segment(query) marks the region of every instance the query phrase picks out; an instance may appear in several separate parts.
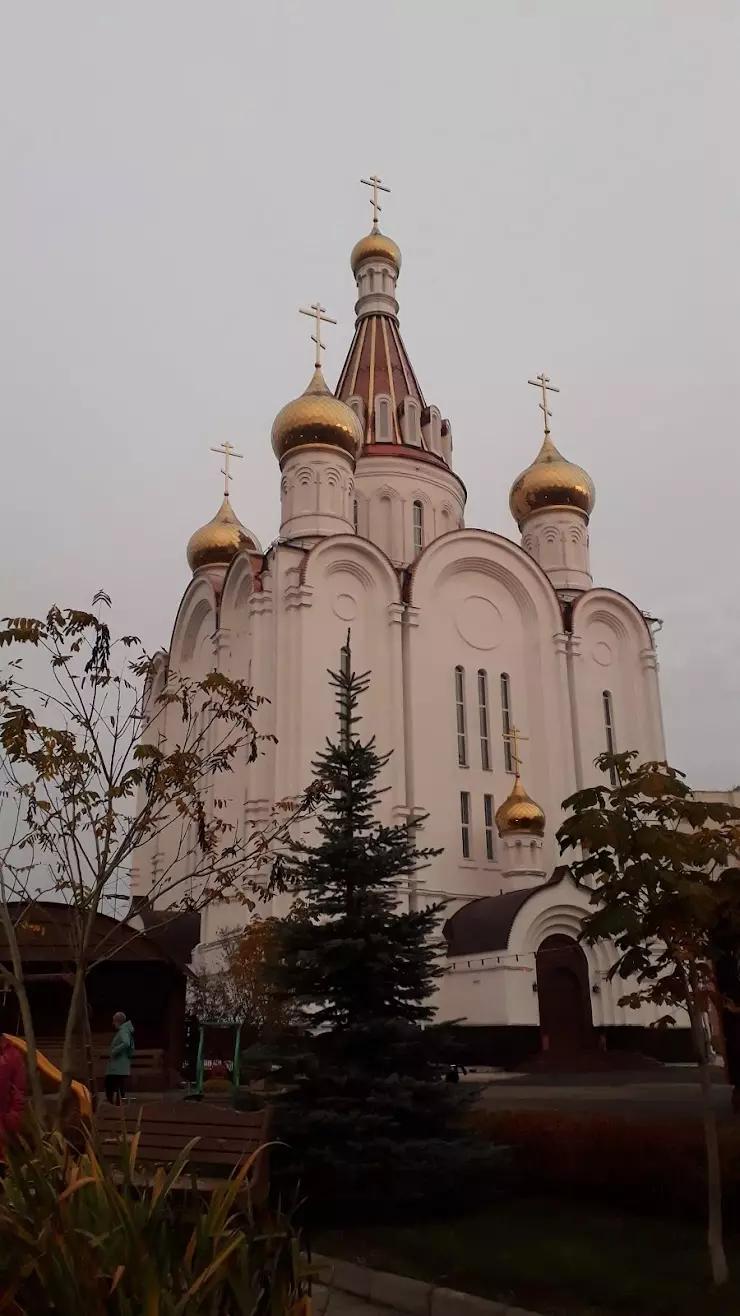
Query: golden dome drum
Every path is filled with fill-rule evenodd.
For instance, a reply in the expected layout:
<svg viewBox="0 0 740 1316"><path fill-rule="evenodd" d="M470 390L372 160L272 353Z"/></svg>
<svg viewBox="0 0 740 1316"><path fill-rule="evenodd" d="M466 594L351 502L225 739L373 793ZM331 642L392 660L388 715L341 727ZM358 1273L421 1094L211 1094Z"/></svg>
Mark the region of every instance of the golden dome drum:
<svg viewBox="0 0 740 1316"><path fill-rule="evenodd" d="M526 518L534 512L549 507L565 507L576 508L589 517L595 502L595 488L589 475L580 467L564 458L547 435L536 460L518 476L511 488L509 502L511 512L520 527Z"/></svg>
<svg viewBox="0 0 740 1316"><path fill-rule="evenodd" d="M228 565L236 554L243 549L260 552L258 541L239 521L233 511L228 497L224 497L221 507L215 517L209 522L194 532L187 545L187 559L193 573L200 567L211 565Z"/></svg>
<svg viewBox="0 0 740 1316"><path fill-rule="evenodd" d="M500 836L522 833L543 836L546 819L543 811L529 796L524 789L519 776L517 774L512 790L507 798L496 811L495 822Z"/></svg>
<svg viewBox="0 0 740 1316"><path fill-rule="evenodd" d="M380 232L376 227L370 233L355 244L351 254L351 266L354 275L362 263L369 259L383 259L389 261L395 268L397 275L400 271L401 263L401 252L395 241Z"/></svg>
<svg viewBox="0 0 740 1316"><path fill-rule="evenodd" d="M316 367L311 383L303 394L283 407L275 419L272 429L272 444L274 452L281 464L287 455L296 449L316 445L339 448L356 460L362 446L364 436L361 424L354 411L332 394L325 382L320 367Z"/></svg>

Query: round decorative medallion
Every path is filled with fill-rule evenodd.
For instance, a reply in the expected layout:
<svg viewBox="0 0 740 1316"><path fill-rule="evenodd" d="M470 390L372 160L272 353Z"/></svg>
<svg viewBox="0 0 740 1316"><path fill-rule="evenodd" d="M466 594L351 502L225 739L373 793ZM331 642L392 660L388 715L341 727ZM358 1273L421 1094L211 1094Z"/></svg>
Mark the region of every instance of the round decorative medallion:
<svg viewBox="0 0 740 1316"><path fill-rule="evenodd" d="M500 641L502 622L501 614L495 605L488 599L482 596L470 595L456 609L455 622L459 635L472 647L479 650L490 650L495 648Z"/></svg>
<svg viewBox="0 0 740 1316"><path fill-rule="evenodd" d="M610 646L604 641L599 641L593 645L592 654L594 659L600 666L606 667L612 664L612 652Z"/></svg>
<svg viewBox="0 0 740 1316"><path fill-rule="evenodd" d="M342 620L347 621L353 620L357 614L357 603L354 597L347 593L339 593L335 598L333 606L333 610L336 616Z"/></svg>

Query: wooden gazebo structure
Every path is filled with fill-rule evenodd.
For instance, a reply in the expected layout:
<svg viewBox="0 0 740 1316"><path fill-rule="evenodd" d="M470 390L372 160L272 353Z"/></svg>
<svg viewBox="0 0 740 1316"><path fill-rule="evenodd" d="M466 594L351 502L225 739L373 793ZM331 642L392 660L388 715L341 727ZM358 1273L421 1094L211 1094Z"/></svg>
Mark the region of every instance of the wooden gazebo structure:
<svg viewBox="0 0 740 1316"><path fill-rule="evenodd" d="M132 1086L149 1089L170 1087L179 1082L182 1065L188 963L174 959L170 948L164 950L157 936L102 914L96 916L90 948L91 966L86 979L88 1028L81 1028L76 1038L75 1077L90 1078L87 1056L92 1049L95 1077L101 1078L113 1029L112 1018L117 1011L124 1011L133 1024L136 1048ZM9 906L19 945L37 1043L50 1059L58 1060L64 1035L75 965L77 914L69 905L47 901ZM0 1031L23 1035L18 1003L12 988L0 985ZM4 930L0 926L0 963L10 967L9 944Z"/></svg>

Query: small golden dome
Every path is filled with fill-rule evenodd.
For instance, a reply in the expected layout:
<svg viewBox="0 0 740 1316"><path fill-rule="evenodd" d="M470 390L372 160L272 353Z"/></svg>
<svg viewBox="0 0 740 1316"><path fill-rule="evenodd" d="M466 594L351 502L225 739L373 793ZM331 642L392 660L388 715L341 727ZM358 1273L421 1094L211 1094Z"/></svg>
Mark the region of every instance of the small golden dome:
<svg viewBox="0 0 740 1316"><path fill-rule="evenodd" d="M506 800L500 805L495 814L495 822L500 836L519 833L543 835L546 821L544 812L528 795L522 786L520 778L517 774L512 790Z"/></svg>
<svg viewBox="0 0 740 1316"><path fill-rule="evenodd" d="M275 419L272 429L272 447L280 463L294 449L316 444L339 448L356 459L362 446L364 436L361 424L354 411L332 394L325 382L321 369L317 366L309 386L301 396L285 405Z"/></svg>
<svg viewBox="0 0 740 1316"><path fill-rule="evenodd" d="M361 263L370 258L385 259L394 265L397 275L400 271L401 263L401 252L395 241L380 232L378 228L374 226L371 233L359 240L355 245L351 254L351 266L354 275Z"/></svg>
<svg viewBox="0 0 740 1316"><path fill-rule="evenodd" d="M193 573L200 567L208 565L228 565L239 550L244 549L261 552L258 541L239 521L235 516L228 497L224 497L221 507L215 517L209 522L194 532L187 545L187 559Z"/></svg>
<svg viewBox="0 0 740 1316"><path fill-rule="evenodd" d="M535 461L518 476L511 488L509 502L511 512L520 527L526 518L532 513L547 507L575 507L589 517L595 502L595 490L592 480L583 469L564 458L553 444L548 434Z"/></svg>

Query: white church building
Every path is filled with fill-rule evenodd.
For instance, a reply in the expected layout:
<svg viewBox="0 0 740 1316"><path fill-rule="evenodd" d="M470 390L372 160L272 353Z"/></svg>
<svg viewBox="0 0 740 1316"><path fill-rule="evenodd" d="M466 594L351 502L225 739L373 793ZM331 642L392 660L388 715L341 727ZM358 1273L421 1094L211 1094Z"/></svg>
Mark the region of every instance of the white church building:
<svg viewBox="0 0 740 1316"><path fill-rule="evenodd" d="M592 579L589 548L596 491L587 472L556 449L550 434L551 384L539 375L545 433L539 452L510 485L511 524L500 532L465 525L466 490L455 469L452 426L426 394L401 335L397 291L402 259L397 243L379 231L377 220L350 254L357 291L355 332L335 390L329 389L320 367L322 308L316 307L317 364L307 389L278 412L271 432L281 496L281 524L266 550L238 519L227 495L214 518L193 534L186 550L193 576L180 603L163 668L202 677L215 668L246 680L269 701L259 711L259 730L276 739L234 782L235 804L247 826L269 819L276 802L299 797L311 778L311 759L336 728L334 696L328 679L351 627L353 666L372 675L361 710L363 735L374 733L380 751L392 750L382 804L389 821L425 819L418 841L443 851L404 894L404 900L445 900L447 957L438 999L440 1018L460 1019L491 1045L518 1057L541 1050L571 1052L598 1034L609 1047L638 1048L654 1015L618 1006L626 984L607 982L610 947L580 947L576 941L588 897L572 883L555 841L565 798L597 777L593 759L607 749L636 749L642 759L665 757L656 650L650 620L624 594ZM199 954L206 954L222 929L245 917L238 906L220 905L202 913ZM161 856L146 851L132 877L133 897L145 900Z"/></svg>

